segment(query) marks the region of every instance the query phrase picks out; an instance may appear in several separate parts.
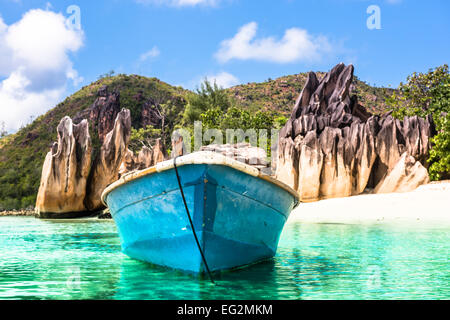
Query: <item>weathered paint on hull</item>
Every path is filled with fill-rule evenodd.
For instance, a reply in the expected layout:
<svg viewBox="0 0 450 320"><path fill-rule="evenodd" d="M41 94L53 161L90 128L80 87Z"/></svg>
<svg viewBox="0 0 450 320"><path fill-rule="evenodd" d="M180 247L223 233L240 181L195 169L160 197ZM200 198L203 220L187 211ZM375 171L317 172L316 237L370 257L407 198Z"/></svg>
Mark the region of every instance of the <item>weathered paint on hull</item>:
<svg viewBox="0 0 450 320"><path fill-rule="evenodd" d="M186 199L198 237L211 270L223 270L242 266L273 257L276 252L281 231L296 201L293 195L272 183L226 166L206 164L188 164L178 168ZM205 271L204 266L192 233L180 192L174 169L147 175L122 185L109 193L105 200L118 227L124 253L134 258L155 264L197 273Z"/></svg>

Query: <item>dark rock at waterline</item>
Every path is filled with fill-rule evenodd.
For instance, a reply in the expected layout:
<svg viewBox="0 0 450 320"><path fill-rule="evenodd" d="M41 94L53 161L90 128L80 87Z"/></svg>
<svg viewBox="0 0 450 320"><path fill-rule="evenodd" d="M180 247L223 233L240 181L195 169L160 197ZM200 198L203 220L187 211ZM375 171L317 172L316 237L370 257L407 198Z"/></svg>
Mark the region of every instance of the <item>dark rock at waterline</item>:
<svg viewBox="0 0 450 320"><path fill-rule="evenodd" d="M98 219L103 220L112 219L112 216L109 210L110 209L107 209L105 210L98 215Z"/></svg>
<svg viewBox="0 0 450 320"><path fill-rule="evenodd" d="M430 138L435 132L432 118L406 117L402 121L395 119L389 114L382 116L371 115L358 102L356 96L351 94L354 66L341 64L336 65L320 82L315 74L311 72L301 93L296 101L291 117L280 132L276 158L276 177L298 191L303 201L315 201L320 199L349 196L362 193L366 188L374 188L377 193L386 190L390 192L411 190L428 181L428 176L424 174L430 147ZM388 188L385 184L389 179Z"/></svg>

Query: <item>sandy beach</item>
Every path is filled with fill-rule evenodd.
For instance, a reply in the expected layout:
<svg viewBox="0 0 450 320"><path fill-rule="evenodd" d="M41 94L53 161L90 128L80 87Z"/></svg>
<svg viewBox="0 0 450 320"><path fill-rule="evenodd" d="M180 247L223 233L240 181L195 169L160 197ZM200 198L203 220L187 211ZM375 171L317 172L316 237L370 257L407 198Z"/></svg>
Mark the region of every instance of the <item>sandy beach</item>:
<svg viewBox="0 0 450 320"><path fill-rule="evenodd" d="M354 224L387 223L413 223L417 224L430 223L450 225L450 181L445 181L424 185L411 192L405 193L377 194L366 194L346 198L330 199L312 203L303 203L292 212L288 223L302 222L315 223L343 223Z"/></svg>

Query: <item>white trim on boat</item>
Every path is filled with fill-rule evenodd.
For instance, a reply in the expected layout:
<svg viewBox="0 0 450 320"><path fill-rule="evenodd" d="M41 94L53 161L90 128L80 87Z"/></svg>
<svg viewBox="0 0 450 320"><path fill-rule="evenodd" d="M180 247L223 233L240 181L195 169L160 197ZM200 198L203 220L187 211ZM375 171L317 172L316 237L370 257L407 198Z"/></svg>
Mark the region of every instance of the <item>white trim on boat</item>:
<svg viewBox="0 0 450 320"><path fill-rule="evenodd" d="M221 154L209 151L200 151L177 158L177 167L180 167L184 165L195 164L224 165L245 173L252 176L260 178L276 185L287 191L297 199L299 198L297 192L287 185L280 181L266 174L262 173L256 168ZM106 196L113 190L126 183L151 174L166 171L174 168L174 160L172 159L157 164L157 165L143 170L130 172L124 175L118 180L107 187L103 192L101 198L102 202L106 205L105 200Z"/></svg>

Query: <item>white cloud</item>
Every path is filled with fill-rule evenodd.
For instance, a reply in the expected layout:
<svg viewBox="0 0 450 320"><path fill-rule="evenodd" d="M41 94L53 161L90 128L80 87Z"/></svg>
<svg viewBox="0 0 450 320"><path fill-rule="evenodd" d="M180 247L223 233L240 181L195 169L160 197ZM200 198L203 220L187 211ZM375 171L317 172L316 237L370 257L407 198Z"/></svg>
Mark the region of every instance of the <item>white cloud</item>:
<svg viewBox="0 0 450 320"><path fill-rule="evenodd" d="M158 47L154 46L152 49L142 54L141 53L140 59L139 57L140 62L144 62L148 60L149 59L157 57L160 55L160 51L159 51Z"/></svg>
<svg viewBox="0 0 450 320"><path fill-rule="evenodd" d="M201 6L214 6L218 5L221 0L136 0L137 3L145 4L149 4L166 5L174 7Z"/></svg>
<svg viewBox="0 0 450 320"><path fill-rule="evenodd" d="M180 86L192 90L199 88L204 81L207 80L211 83L216 82L217 85L223 88L228 88L240 84L240 80L236 77L228 72L223 71L216 74L212 73L205 75L196 77L192 79L185 83L177 84Z"/></svg>
<svg viewBox="0 0 450 320"><path fill-rule="evenodd" d="M220 48L215 55L216 59L223 63L227 62L233 59L267 61L279 63L286 63L302 61L310 61L319 60L326 53L331 52L331 46L327 38L322 36L314 37L307 32L307 30L296 28L287 29L282 39L278 40L273 37L261 38L255 38L258 26L256 22L250 22L239 29L238 33L233 38L222 41Z"/></svg>
<svg viewBox="0 0 450 320"><path fill-rule="evenodd" d="M215 75L210 75L206 77L211 83L215 83L219 86L224 88L228 88L236 85L240 83L240 80L231 74L227 72L222 72Z"/></svg>
<svg viewBox="0 0 450 320"><path fill-rule="evenodd" d="M0 84L0 120L5 122L8 130L14 131L27 122L30 116L38 116L55 105L62 97L69 79L76 85L82 81L69 58L68 53L78 51L83 44L83 31L69 28L64 16L47 10L34 9L29 11L17 22L7 26L0 16L0 77L6 78Z"/></svg>

